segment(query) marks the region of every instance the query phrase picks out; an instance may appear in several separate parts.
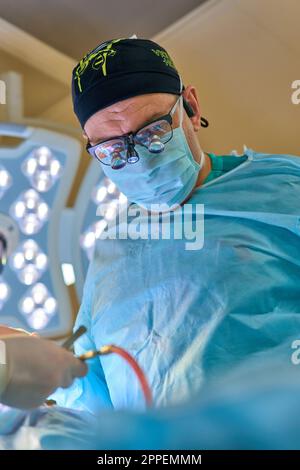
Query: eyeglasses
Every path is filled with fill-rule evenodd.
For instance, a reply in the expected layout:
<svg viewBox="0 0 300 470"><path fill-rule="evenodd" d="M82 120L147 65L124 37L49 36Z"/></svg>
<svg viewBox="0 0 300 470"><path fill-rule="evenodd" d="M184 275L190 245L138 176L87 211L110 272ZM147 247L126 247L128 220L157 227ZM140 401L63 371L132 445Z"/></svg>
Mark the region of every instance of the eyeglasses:
<svg viewBox="0 0 300 470"><path fill-rule="evenodd" d="M150 153L155 154L161 153L164 150L166 143L170 141L173 135L173 127L172 129L173 118L177 105L182 95L180 95L168 114L164 115L157 120L151 121L134 133L130 133L103 141L93 146L88 142L86 149L90 155L96 158L102 164L117 170L122 168L128 163L133 164L139 161L140 157L134 145L139 145L146 148Z"/></svg>

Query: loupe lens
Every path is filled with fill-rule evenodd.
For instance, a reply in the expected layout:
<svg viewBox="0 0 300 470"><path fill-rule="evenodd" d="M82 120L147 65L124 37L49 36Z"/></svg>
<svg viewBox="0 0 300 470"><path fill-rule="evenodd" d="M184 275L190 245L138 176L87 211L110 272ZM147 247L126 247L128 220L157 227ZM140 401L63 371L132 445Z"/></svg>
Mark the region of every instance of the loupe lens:
<svg viewBox="0 0 300 470"><path fill-rule="evenodd" d="M152 153L161 153L164 149L165 145L164 144L161 140L159 136L155 135L154 135L149 143L148 150Z"/></svg>
<svg viewBox="0 0 300 470"><path fill-rule="evenodd" d="M114 152L113 157L112 155L111 168L113 169L117 169L115 170L122 168L126 165L126 159L121 155L117 152Z"/></svg>

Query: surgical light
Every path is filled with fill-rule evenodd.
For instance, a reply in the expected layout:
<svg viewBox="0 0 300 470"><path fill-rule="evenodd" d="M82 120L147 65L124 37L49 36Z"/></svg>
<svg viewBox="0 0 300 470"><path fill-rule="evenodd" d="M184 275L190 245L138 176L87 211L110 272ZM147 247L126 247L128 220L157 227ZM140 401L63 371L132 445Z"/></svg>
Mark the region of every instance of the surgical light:
<svg viewBox="0 0 300 470"><path fill-rule="evenodd" d="M38 192L34 189L29 189L29 190L22 192L17 199L13 204L10 209L10 213L18 223L19 227L24 234L29 235L36 234L42 227L47 220L49 215L49 208L45 201L41 197Z"/></svg>
<svg viewBox="0 0 300 470"><path fill-rule="evenodd" d="M41 283L38 283L40 284L36 284L31 290L31 292L34 302L37 304L43 304L47 296L48 291L45 285Z"/></svg>
<svg viewBox="0 0 300 470"><path fill-rule="evenodd" d="M0 308L1 308L3 304L7 301L10 295L10 288L7 283L2 280L0 280Z"/></svg>
<svg viewBox="0 0 300 470"><path fill-rule="evenodd" d="M109 182L107 187L107 191L109 194L113 194L116 190L116 186L114 182L113 184L112 180L111 182Z"/></svg>
<svg viewBox="0 0 300 470"><path fill-rule="evenodd" d="M106 211L105 212L105 219L108 220L113 220L116 214L118 206L118 200L112 200L114 201L110 202L108 206Z"/></svg>
<svg viewBox="0 0 300 470"><path fill-rule="evenodd" d="M23 299L20 305L20 311L24 314L26 315L32 313L34 309L35 305L33 298L28 296Z"/></svg>
<svg viewBox="0 0 300 470"><path fill-rule="evenodd" d="M44 305L44 309L46 314L49 315L53 315L55 312L57 307L57 303L55 299L53 297L49 297L45 300Z"/></svg>
<svg viewBox="0 0 300 470"><path fill-rule="evenodd" d="M57 302L55 298L50 294L46 286L42 283L37 283L27 291L23 297L20 301L19 306L20 313L25 316L28 325L37 330L42 329L47 325L51 318L55 313L57 309Z"/></svg>
<svg viewBox="0 0 300 470"><path fill-rule="evenodd" d="M89 260L91 259L93 252L94 246L96 241L101 235L103 231L104 231L108 224L106 220L102 219L90 225L85 232L81 235L80 242L80 246L84 249Z"/></svg>
<svg viewBox="0 0 300 470"><path fill-rule="evenodd" d="M0 233L7 241L6 257L7 261L1 274L0 323L31 330L38 330L40 334L51 336L62 336L70 331L73 321L72 307L61 269L60 250L62 241L59 234L61 220L77 170L81 152L81 146L78 140L65 134L31 126L1 122L0 127L0 136L17 137L17 144L6 146L6 139L1 139L0 150L0 192L1 196L0 223ZM64 239L73 231L70 225L64 225Z"/></svg>
<svg viewBox="0 0 300 470"><path fill-rule="evenodd" d="M16 273L20 281L21 282L26 285L31 285L37 281L41 276L44 272L47 267L48 261L46 254L42 251L36 242L32 239L28 239L24 241L10 258L10 264L12 268Z"/></svg>
<svg viewBox="0 0 300 470"><path fill-rule="evenodd" d="M119 191L114 183L106 177L101 177L100 181L94 186L91 192L91 200L96 206L96 210L94 207L94 219L96 219L97 208L104 208L101 212L100 220L96 220L90 224L80 236L80 246L86 253L88 259L90 260L92 256L95 243L107 226L109 221L113 220L117 212L118 206L127 202L127 198L121 193Z"/></svg>
<svg viewBox="0 0 300 470"><path fill-rule="evenodd" d="M12 178L10 174L5 168L3 165L0 165L0 200L7 190L8 190L12 183Z"/></svg>
<svg viewBox="0 0 300 470"><path fill-rule="evenodd" d="M40 192L45 192L50 190L56 181L61 175L62 170L60 162L53 155L50 149L45 146L41 146L33 151L27 158L24 162L22 166L22 170L25 176L27 177L33 188Z"/></svg>
<svg viewBox="0 0 300 470"><path fill-rule="evenodd" d="M113 227L114 223L119 211L128 203L126 196L120 192L114 182L107 178L103 172L102 165L97 161L92 161L81 184L74 207L70 215L70 210L66 212L63 227L69 223L73 228L72 232L73 236L69 243L66 241L66 245L63 256L63 260L66 264L71 262L74 267L76 274L76 281L75 286L79 299L82 295L84 281L87 271L89 262L92 258L97 240L107 228L109 226ZM62 235L65 233L62 228ZM78 236L80 242L78 245Z"/></svg>
<svg viewBox="0 0 300 470"><path fill-rule="evenodd" d="M119 203L122 204L126 204L128 200L126 196L122 193L120 193L119 196Z"/></svg>
<svg viewBox="0 0 300 470"><path fill-rule="evenodd" d="M105 185L99 184L93 189L92 194L92 199L95 204L98 204L104 200L108 192L108 191Z"/></svg>
<svg viewBox="0 0 300 470"><path fill-rule="evenodd" d="M40 330L46 327L49 322L49 319L45 312L43 308L38 308L33 312L31 316L28 317L28 324L35 330Z"/></svg>
<svg viewBox="0 0 300 470"><path fill-rule="evenodd" d="M63 276L65 285L68 286L75 284L76 280L74 269L72 264L70 263L62 263L61 267L62 269Z"/></svg>
<svg viewBox="0 0 300 470"><path fill-rule="evenodd" d="M86 250L90 249L94 245L96 237L94 228L93 226L89 228L88 229L82 236L81 246Z"/></svg>

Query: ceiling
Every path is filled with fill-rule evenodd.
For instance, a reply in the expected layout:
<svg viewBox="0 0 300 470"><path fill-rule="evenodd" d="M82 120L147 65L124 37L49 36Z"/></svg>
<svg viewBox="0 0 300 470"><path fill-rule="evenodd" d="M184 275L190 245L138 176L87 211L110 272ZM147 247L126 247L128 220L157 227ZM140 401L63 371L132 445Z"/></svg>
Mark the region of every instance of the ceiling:
<svg viewBox="0 0 300 470"><path fill-rule="evenodd" d="M184 80L185 85L193 84L197 89L201 110L211 125L206 129L202 128L198 134L199 140L205 150L224 154L234 149L241 152L244 144L258 151L299 154L299 135L300 103L296 106L291 99L293 82L300 79L300 30L299 26L300 0L285 0L283 9L283 0L208 0L204 2L188 0L184 2L165 0L161 8L157 0L142 3L143 8L132 0L126 1L126 10L120 0L117 10L115 0L111 0L105 8L105 15L100 15L102 1L87 0L84 5L75 0L62 0L54 0L47 4L37 0L26 0L26 8L8 0L0 0L0 74L12 70L23 76L25 117L46 119L57 124L69 125L79 133L80 129L72 110L70 87L71 72L76 60L103 39L133 34L149 36L168 50ZM13 26L1 19L1 15L19 27ZM99 11L99 15L91 15L89 11ZM187 5L191 8L196 5L200 6L189 11ZM84 24L84 34L80 34L82 28Z"/></svg>
<svg viewBox="0 0 300 470"><path fill-rule="evenodd" d="M204 149L223 154L234 149L242 153L244 144L253 149L268 153L288 153L300 156L299 141L300 104L296 105L291 101L293 81L300 80L300 0L215 0L210 0L189 17L168 30L156 36L155 40L164 46L175 60L178 69L182 74L185 85L192 84L196 86L203 115L209 120L210 126L206 129L202 128L199 133L199 139Z"/></svg>
<svg viewBox="0 0 300 470"><path fill-rule="evenodd" d="M101 0L53 0L49 1L41 0L30 0L14 2L10 0L0 0L0 17L6 20L58 50L78 60L88 51L92 49L102 41L118 37L128 37L135 33L139 37L150 38L198 6L205 2L205 0L127 0L123 2L119 0L110 0L109 2Z"/></svg>

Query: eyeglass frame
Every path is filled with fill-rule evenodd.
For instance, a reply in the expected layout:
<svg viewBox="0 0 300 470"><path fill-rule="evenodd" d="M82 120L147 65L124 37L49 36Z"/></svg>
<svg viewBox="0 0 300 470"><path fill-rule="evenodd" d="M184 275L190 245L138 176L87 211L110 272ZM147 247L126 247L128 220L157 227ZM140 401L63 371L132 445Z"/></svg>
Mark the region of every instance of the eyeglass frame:
<svg viewBox="0 0 300 470"><path fill-rule="evenodd" d="M181 97L183 98L183 105L187 112L186 102L181 92L175 103L169 112L158 119L155 119L152 121L147 122L142 126L135 132L132 132L118 136L112 137L108 139L103 140L92 146L89 141L86 146L87 152L93 157L97 159L100 163L106 166L111 166L111 163L105 163L99 159L96 155L96 148L100 145L110 141L119 139L124 141L124 146L126 150L126 163L135 164L132 162L128 162L128 157L132 151L138 155L135 149L135 145L134 138L142 129L156 122L162 121L164 120L168 122L171 128L171 133L170 137L164 144L168 143L172 139L173 135L173 126L172 128L173 120L173 116L175 112L177 105ZM147 146L142 144L138 144L143 146L147 149Z"/></svg>

